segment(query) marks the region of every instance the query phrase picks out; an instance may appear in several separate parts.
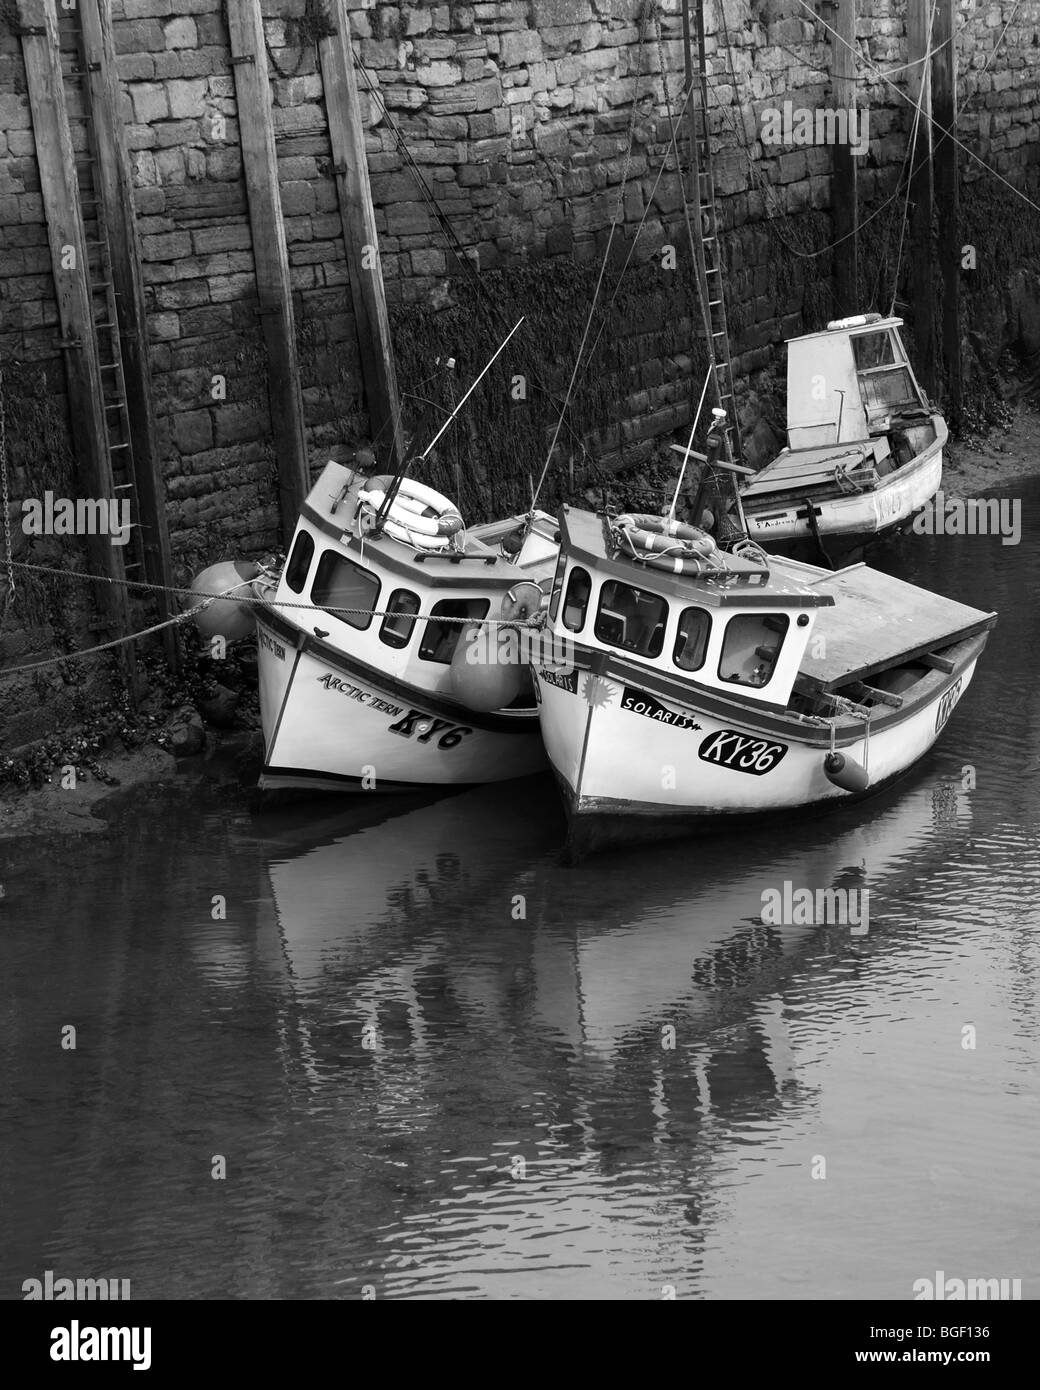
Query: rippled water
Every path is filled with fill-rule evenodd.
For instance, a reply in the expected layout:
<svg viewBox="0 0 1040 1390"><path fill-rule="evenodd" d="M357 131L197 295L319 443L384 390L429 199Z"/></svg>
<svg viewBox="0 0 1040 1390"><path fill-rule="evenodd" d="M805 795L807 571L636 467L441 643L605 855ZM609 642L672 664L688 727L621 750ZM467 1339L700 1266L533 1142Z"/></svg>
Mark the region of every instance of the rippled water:
<svg viewBox="0 0 1040 1390"><path fill-rule="evenodd" d="M974 682L934 752L897 788L841 815L562 866L557 853L563 822L548 782L468 792L433 802L317 802L260 814L175 781L125 800L105 835L3 852L0 973L3 982L0 1295L18 1298L23 1280L44 1275L130 1278L134 1297L361 1297L577 1298L741 1297L910 1299L917 1278L1020 1277L1026 1299L1040 1293L1037 1198L1040 1146L1038 999L1040 699L1036 679L1039 485L1023 488L1023 544L980 538L903 541L876 563L1002 615ZM869 928L762 925L762 891L796 886L869 888ZM61 1049L63 1026L76 1027L76 1050Z"/></svg>

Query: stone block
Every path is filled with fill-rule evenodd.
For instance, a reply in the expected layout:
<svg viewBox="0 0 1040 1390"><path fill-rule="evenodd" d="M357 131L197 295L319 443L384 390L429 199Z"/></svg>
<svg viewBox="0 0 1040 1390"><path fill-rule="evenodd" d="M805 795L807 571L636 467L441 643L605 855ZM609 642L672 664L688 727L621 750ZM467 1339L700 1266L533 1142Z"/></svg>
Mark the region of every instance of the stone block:
<svg viewBox="0 0 1040 1390"><path fill-rule="evenodd" d="M142 237L142 253L147 260L169 260L178 259L191 255L192 239L188 232L174 232Z"/></svg>
<svg viewBox="0 0 1040 1390"><path fill-rule="evenodd" d="M177 449L183 455L192 455L200 453L213 447L214 441L214 433L212 413L207 408L179 413L172 417L173 438Z"/></svg>
<svg viewBox="0 0 1040 1390"><path fill-rule="evenodd" d="M519 67L542 60L543 52L541 37L536 30L526 30L518 33L502 33L499 43L499 62L502 67Z"/></svg>
<svg viewBox="0 0 1040 1390"><path fill-rule="evenodd" d="M157 84L143 82L132 85L130 92L135 121L140 124L146 124L167 118L170 114L168 98L165 88Z"/></svg>
<svg viewBox="0 0 1040 1390"><path fill-rule="evenodd" d="M171 81L166 86L171 116L177 119L198 118L204 114L208 87L207 79L203 78Z"/></svg>

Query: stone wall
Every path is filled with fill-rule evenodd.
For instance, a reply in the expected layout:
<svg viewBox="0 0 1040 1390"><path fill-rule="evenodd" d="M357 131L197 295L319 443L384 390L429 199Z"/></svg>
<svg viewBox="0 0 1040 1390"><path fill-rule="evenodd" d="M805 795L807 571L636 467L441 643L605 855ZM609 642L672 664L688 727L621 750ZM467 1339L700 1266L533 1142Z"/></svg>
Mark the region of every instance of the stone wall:
<svg viewBox="0 0 1040 1390"><path fill-rule="evenodd" d="M577 379L543 501L632 460L688 423L703 377L703 345L680 182L669 147L683 87L680 0L507 0L497 3L362 5L351 11L380 248L410 432L421 442L522 312L529 320L430 469L431 480L457 485L469 510L525 501L529 475L540 472L586 325L612 223L619 221L587 345L589 366ZM204 561L278 544L275 469L228 36L221 0L111 0L147 287L153 377L174 553L185 575ZM832 46L822 22L797 0L711 0L706 15L713 102L711 122L735 364L752 455L774 447L777 350L783 339L832 316L831 148L763 145L762 112L787 100L813 110L830 102ZM321 0L262 0L311 464L350 455L369 435L316 43L329 24ZM0 362L19 362L44 383L47 411L68 430L54 296L20 44L10 25L15 0L3 0L0 28ZM1040 1L962 2L958 41L962 142L1011 182L1029 182L1040 154ZM907 150L905 0L861 0L857 34L871 146L858 167L864 216L883 208L864 228L860 307L887 307L900 203L890 202ZM15 499L60 475L60 459L14 429L11 446ZM984 178L980 164L964 155L966 182ZM226 377L226 400L211 398L213 376ZM676 145L686 166L682 122Z"/></svg>

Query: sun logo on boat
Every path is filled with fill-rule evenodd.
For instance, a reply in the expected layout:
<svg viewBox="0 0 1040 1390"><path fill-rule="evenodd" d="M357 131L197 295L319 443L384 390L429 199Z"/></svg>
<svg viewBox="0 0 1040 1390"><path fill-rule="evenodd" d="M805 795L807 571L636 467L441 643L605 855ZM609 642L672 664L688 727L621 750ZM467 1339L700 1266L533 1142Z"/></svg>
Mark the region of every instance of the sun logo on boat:
<svg viewBox="0 0 1040 1390"><path fill-rule="evenodd" d="M586 678L582 693L585 700L593 708L600 708L610 704L614 694L614 689L610 682L601 677L596 676L590 673Z"/></svg>

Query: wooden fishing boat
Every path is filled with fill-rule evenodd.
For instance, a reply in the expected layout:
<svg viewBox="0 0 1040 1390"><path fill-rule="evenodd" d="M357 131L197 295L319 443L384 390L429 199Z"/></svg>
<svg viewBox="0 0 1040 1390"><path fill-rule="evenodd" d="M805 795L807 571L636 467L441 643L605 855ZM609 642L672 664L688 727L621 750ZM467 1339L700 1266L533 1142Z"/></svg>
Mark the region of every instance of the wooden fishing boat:
<svg viewBox="0 0 1040 1390"><path fill-rule="evenodd" d="M565 660L535 667L536 689L546 750L567 805L571 852L723 826L739 817L788 812L871 793L901 775L931 747L968 687L996 615L962 605L858 563L836 572L767 554L745 538L724 551L704 532L656 517L608 517L565 507L560 515L561 551L547 618L558 647L570 643ZM708 455L718 452L722 441L713 430Z"/></svg>
<svg viewBox="0 0 1040 1390"><path fill-rule="evenodd" d="M787 343L787 447L770 464L749 477L740 494L749 537L774 549L819 559L821 550L831 559L906 525L939 489L947 428L942 416L933 409L913 374L899 331L902 319L866 314L829 323L825 331L794 338Z"/></svg>
<svg viewBox="0 0 1040 1390"><path fill-rule="evenodd" d="M527 775L545 768L537 715L522 646L463 640L512 622L507 632L518 635L544 602L557 557L557 524L548 513L535 511L466 529L449 500L408 479L369 478L330 461L304 503L287 562L279 576L261 575L252 582L258 645L261 712L265 747L260 787L387 791L484 783Z"/></svg>

